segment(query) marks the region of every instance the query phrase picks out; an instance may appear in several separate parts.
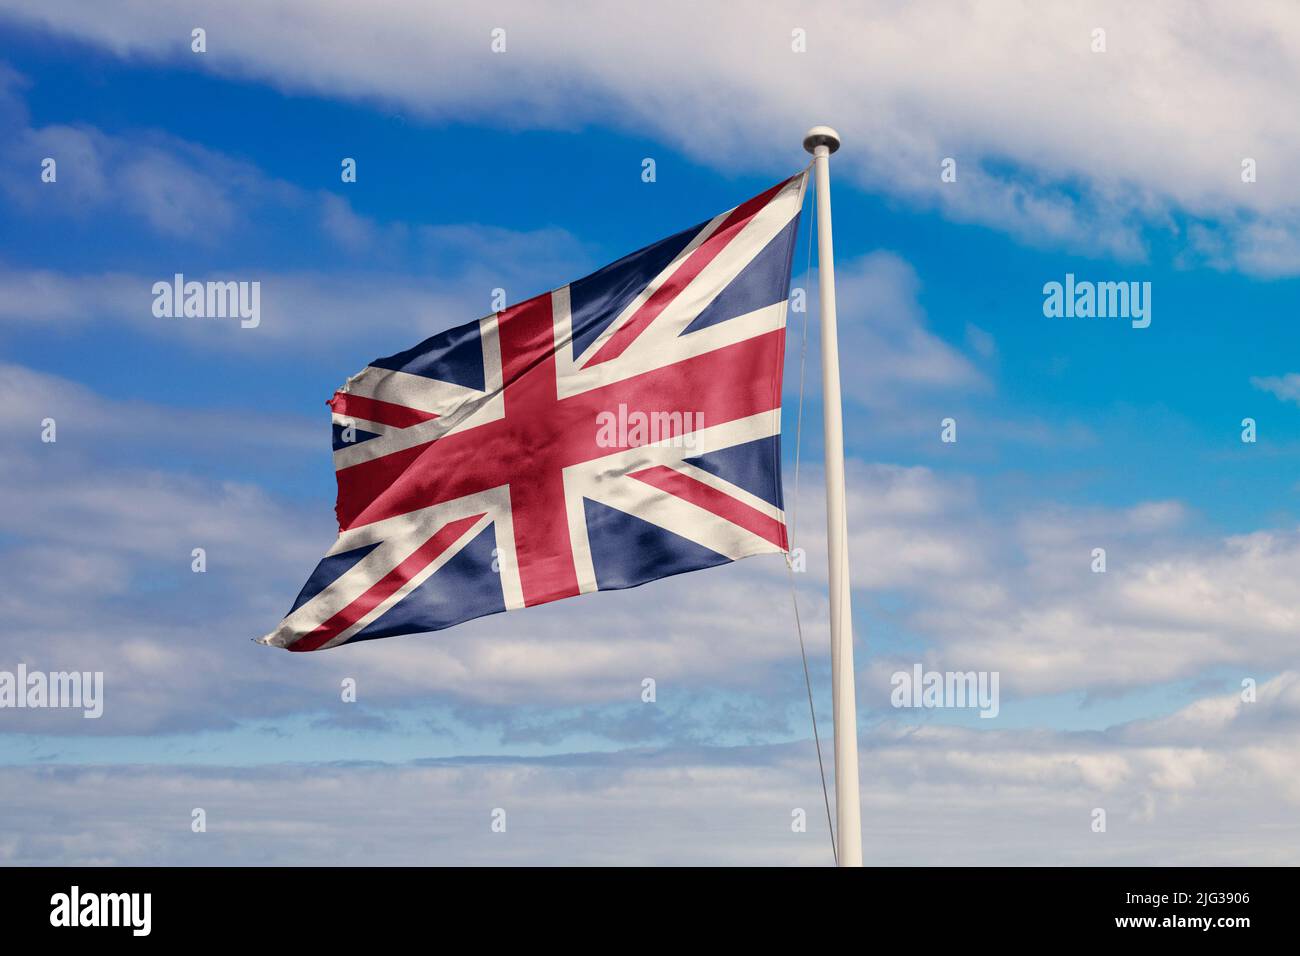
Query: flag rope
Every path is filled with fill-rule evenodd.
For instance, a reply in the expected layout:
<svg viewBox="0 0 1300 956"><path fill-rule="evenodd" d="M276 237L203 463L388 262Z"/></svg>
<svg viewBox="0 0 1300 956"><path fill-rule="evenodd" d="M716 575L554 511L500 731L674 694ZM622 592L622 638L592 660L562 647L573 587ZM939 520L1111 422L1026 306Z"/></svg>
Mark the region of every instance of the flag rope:
<svg viewBox="0 0 1300 956"><path fill-rule="evenodd" d="M815 233L816 205L814 200L809 223L807 257L805 271L805 295L800 362L799 395L797 408L794 465L794 492L791 502L789 529L789 541L796 541L795 536L799 488L801 439L808 333L807 291L811 273L812 238ZM786 559L796 626L818 763L833 858L838 867L838 855L833 820L831 812L807 656L800 615L791 556L787 548Z"/></svg>

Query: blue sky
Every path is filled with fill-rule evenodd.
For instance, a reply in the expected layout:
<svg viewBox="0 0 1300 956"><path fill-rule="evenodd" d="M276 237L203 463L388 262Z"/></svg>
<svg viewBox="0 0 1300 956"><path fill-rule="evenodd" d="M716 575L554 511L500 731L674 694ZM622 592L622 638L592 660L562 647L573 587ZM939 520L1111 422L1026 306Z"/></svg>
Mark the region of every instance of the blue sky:
<svg viewBox="0 0 1300 956"><path fill-rule="evenodd" d="M494 287L520 301L734 205L803 166L802 129L830 121L845 135L833 169L864 768L894 768L863 791L888 844L890 807L921 765L967 795L954 805L928 792L937 848L983 787L991 806L1022 779L976 779L970 756L1014 769L1031 751L1055 769L1034 807L1107 793L1146 834L1094 857L1040 819L994 863L1030 860L1046 845L1086 863L1168 851L1190 805L1267 824L1293 816L1300 682L1295 670L1300 539L1300 377L1300 196L1283 175L1300 144L1276 123L1265 73L1277 54L1242 23L1223 28L1225 51L1181 32L1166 11L1143 23L1098 4L1112 48L1089 54L1091 19L1058 8L1033 26L1059 63L1025 56L1024 24L992 21L922 25L900 10L858 50L821 14L767 7L737 36L706 41L647 28L642 52L615 18L594 17L589 44L574 52L563 22L508 5L477 16L403 5L373 24L328 5L183 3L153 18L142 4L71 5L57 14L21 0L0 3L0 378L7 400L0 561L13 584L0 668L105 670L106 716L5 711L0 721L0 789L20 804L50 767L186 781L293 780L363 760L405 782L419 761L490 757L517 769L515 801L567 792L554 762L603 758L595 794L647 754L665 768L744 766L761 786L794 787L815 821L820 798L782 562L763 560L470 623L454 631L308 655L284 655L249 643L277 622L334 532L326 398L366 362L486 313ZM811 329L799 523L812 568L801 580L820 715L829 730L816 328ZM889 674L912 665L1002 673L1001 715L890 708ZM262 282L263 324L153 318L150 286L174 274ZM1043 316L1043 284L1077 279L1151 283L1152 323ZM0 841L0 859L51 863L84 859L73 842ZM1237 805L1227 785L1243 755L1265 746L1260 803ZM787 496L803 318L791 314L786 387ZM662 56L689 58L696 42L716 55L702 75L648 80ZM119 863L188 859L162 830L141 850L105 849ZM835 51L810 68L788 45L799 24ZM966 32L964 52L928 75L915 56ZM1237 702L1242 678L1258 681L1268 720ZM486 37L499 18L511 32L510 50L494 60ZM796 249L794 285L811 288L805 231ZM1199 127L1173 104L1199 90L1205 106ZM589 848L539 842L532 849L580 861ZM230 838L222 859L253 861L251 843ZM648 709L638 696L647 673L659 680L660 701ZM189 52L189 29L206 23L209 53ZM1300 35L1294 15L1264 10L1260 18ZM811 842L776 858L824 863ZM747 43L774 60L770 69L745 68ZM339 702L339 680L358 679L360 703ZM312 848L287 841L284 862L311 861ZM1260 181L1240 182L1240 157L1257 158ZM209 572L190 573L190 548L207 548ZM42 157L58 158L58 183L40 182ZM1107 574L1090 572L1092 547L1108 549ZM1196 751L1171 772L1161 762L1183 745ZM58 420L58 443L39 442L45 416ZM357 159L357 183L340 182L341 158ZM957 443L939 441L942 418L958 420ZM1257 420L1258 442L1241 442L1242 418ZM946 156L958 161L957 182L939 180ZM1023 99L976 95L1009 84ZM656 182L641 181L643 158L656 160ZM834 93L815 79L838 63ZM375 45L348 40L366 22Z"/></svg>

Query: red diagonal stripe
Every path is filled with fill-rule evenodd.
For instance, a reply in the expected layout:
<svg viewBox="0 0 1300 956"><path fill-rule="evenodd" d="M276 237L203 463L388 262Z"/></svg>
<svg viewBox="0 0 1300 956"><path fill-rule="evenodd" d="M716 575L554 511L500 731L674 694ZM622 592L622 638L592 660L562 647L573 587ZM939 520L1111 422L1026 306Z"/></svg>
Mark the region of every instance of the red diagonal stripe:
<svg viewBox="0 0 1300 956"><path fill-rule="evenodd" d="M348 417L403 428L438 418L434 413L351 393L337 392L332 400L328 403L334 413Z"/></svg>
<svg viewBox="0 0 1300 956"><path fill-rule="evenodd" d="M765 539L783 550L787 548L786 528L781 522L713 487L666 466L655 466L637 472L629 473L629 477L639 480L716 515Z"/></svg>
<svg viewBox="0 0 1300 956"><path fill-rule="evenodd" d="M454 544L484 514L479 514L449 522L371 587L329 619L288 647L291 651L313 651L342 633L389 597Z"/></svg>
<svg viewBox="0 0 1300 956"><path fill-rule="evenodd" d="M734 209L714 233L710 235L616 332L611 335L593 357L586 363L587 367L617 358L644 330L699 274L771 200L790 180L778 184Z"/></svg>

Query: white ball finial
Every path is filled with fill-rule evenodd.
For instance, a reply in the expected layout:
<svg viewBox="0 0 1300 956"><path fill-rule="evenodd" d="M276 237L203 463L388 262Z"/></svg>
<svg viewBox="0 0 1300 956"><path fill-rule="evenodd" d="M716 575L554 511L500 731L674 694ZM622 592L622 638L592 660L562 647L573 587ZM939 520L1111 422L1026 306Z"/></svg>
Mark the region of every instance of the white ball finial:
<svg viewBox="0 0 1300 956"><path fill-rule="evenodd" d="M841 143L840 137L836 130L828 126L820 125L810 129L804 137L803 144L806 151L813 153L818 146L826 146L829 154L837 151Z"/></svg>

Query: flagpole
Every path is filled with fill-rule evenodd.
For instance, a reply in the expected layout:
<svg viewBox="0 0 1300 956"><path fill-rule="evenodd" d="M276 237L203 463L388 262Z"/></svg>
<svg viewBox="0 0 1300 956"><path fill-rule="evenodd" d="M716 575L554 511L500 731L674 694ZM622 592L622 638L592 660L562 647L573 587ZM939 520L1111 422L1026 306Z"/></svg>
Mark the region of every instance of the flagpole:
<svg viewBox="0 0 1300 956"><path fill-rule="evenodd" d="M813 155L817 210L825 466L826 476L835 766L835 777L838 865L862 867L860 804L850 582L848 572L848 560L840 368L838 350L829 171L829 156L841 146L838 132L827 126L816 126L807 132L802 145Z"/></svg>

